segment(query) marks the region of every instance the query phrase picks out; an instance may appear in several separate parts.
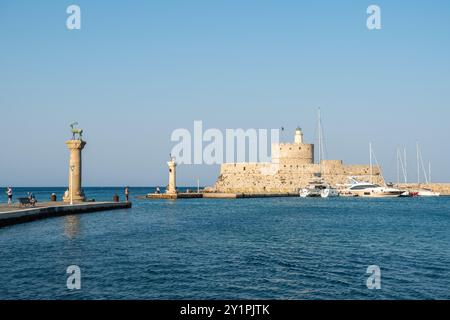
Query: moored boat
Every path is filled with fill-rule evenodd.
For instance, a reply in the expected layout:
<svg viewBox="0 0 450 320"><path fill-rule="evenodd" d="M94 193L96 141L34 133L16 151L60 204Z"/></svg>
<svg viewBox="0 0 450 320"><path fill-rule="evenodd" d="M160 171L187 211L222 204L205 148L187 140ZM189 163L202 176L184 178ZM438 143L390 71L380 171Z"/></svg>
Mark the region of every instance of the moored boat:
<svg viewBox="0 0 450 320"><path fill-rule="evenodd" d="M397 189L392 186L388 185L384 181L384 186L381 186L372 182L373 174L373 156L379 168L380 167L377 161L372 148L372 143L369 144L370 158L370 182L358 182L354 177L349 177L351 183L349 187L344 192L355 196L362 197L385 198L392 197L399 197L406 192L402 190Z"/></svg>
<svg viewBox="0 0 450 320"><path fill-rule="evenodd" d="M439 197L440 195L440 193L436 192L431 191L433 190L426 189L422 189L417 192L417 195L420 197Z"/></svg>
<svg viewBox="0 0 450 320"><path fill-rule="evenodd" d="M318 156L319 172L315 173L316 177L309 185L300 191L300 197L304 198L311 197L322 197L320 198L339 197L339 191L323 181L321 177L322 177L322 161L324 157L324 148L322 123L321 116L321 112L319 107L318 112L318 142L319 140Z"/></svg>
<svg viewBox="0 0 450 320"><path fill-rule="evenodd" d="M304 188L300 190L299 194L301 198L314 197L328 198L331 197L338 197L339 193L337 189L333 188L328 184L323 182L323 181L318 179L318 180L311 181L309 185Z"/></svg>
<svg viewBox="0 0 450 320"><path fill-rule="evenodd" d="M329 186L328 187L322 190L321 192L321 196L322 198L339 197L339 195L340 195L338 190Z"/></svg>
<svg viewBox="0 0 450 320"><path fill-rule="evenodd" d="M419 192L413 191L406 191L399 196L401 197L415 197L419 196Z"/></svg>
<svg viewBox="0 0 450 320"><path fill-rule="evenodd" d="M353 184L345 190L345 192L354 196L363 197L385 198L392 197L399 197L406 191L397 189L392 187L384 186L384 187L379 185L365 182L358 182L353 179Z"/></svg>

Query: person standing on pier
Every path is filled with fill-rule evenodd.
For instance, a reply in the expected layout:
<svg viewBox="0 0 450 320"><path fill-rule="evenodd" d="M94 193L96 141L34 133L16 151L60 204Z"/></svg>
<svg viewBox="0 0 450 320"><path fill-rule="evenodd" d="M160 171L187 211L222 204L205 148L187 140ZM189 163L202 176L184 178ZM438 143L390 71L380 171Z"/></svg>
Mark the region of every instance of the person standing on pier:
<svg viewBox="0 0 450 320"><path fill-rule="evenodd" d="M8 197L8 205L11 205L12 203L13 196L13 192L12 187L8 187L6 192Z"/></svg>
<svg viewBox="0 0 450 320"><path fill-rule="evenodd" d="M126 202L129 202L129 188L127 185L125 188L125 194Z"/></svg>

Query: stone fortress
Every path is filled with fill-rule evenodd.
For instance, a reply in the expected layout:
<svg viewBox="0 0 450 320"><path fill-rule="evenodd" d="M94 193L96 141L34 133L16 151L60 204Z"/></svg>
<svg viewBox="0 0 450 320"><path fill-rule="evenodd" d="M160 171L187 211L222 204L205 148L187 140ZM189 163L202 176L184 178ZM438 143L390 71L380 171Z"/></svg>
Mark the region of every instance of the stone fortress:
<svg viewBox="0 0 450 320"><path fill-rule="evenodd" d="M303 188L312 181L321 177L323 182L338 187L349 183L349 177L353 177L359 181L366 182L370 181L379 184L385 184L379 167L367 165L345 165L342 160L323 160L318 163L314 163L314 144L304 143L302 130L296 128L294 143L281 143L272 145L272 161L268 163L226 163L221 165L220 175L213 188L213 192L222 193L242 193L253 194L276 193L296 193L299 189Z"/></svg>

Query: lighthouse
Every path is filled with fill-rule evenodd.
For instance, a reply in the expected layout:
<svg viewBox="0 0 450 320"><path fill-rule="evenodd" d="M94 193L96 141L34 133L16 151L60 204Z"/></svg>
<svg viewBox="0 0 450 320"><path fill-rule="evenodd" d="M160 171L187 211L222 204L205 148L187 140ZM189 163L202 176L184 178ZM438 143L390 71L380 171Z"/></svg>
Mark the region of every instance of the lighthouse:
<svg viewBox="0 0 450 320"><path fill-rule="evenodd" d="M299 127L298 126L295 132L295 141L294 139L295 144L303 144L303 133L301 128Z"/></svg>
<svg viewBox="0 0 450 320"><path fill-rule="evenodd" d="M177 194L176 183L176 167L177 165L174 158L171 155L170 159L171 160L167 162L167 164L169 168L169 182L168 187L166 191L167 194Z"/></svg>

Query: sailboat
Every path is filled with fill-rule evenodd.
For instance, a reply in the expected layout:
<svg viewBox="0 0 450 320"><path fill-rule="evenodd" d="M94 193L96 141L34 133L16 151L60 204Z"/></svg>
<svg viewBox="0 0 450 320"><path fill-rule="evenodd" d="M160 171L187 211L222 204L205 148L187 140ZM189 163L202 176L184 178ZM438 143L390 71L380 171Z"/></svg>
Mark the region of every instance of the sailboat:
<svg viewBox="0 0 450 320"><path fill-rule="evenodd" d="M420 169L422 168L425 179L426 184L430 184L431 182L431 162L429 162L428 173L428 177L427 175L423 161L422 153L418 142L416 146L417 152L417 170L418 186L420 189ZM423 188L422 188L417 191L418 196L425 197L439 197L441 193L435 192L434 193L431 189Z"/></svg>
<svg viewBox="0 0 450 320"><path fill-rule="evenodd" d="M323 133L321 115L321 111L319 107L318 112L318 129L319 151L319 160L320 172L316 174L316 178L312 181L304 188L300 192L300 197L304 198L311 197L319 197L323 198L336 197L340 196L338 190L332 187L328 184L323 181L322 176L322 158L324 158L324 152Z"/></svg>
<svg viewBox="0 0 450 320"><path fill-rule="evenodd" d="M398 146L397 151L397 185L400 185L401 181L401 177L400 179L401 173L403 176L403 182L405 185L408 183L408 179L407 162L406 148L403 148L403 152ZM414 197L418 196L419 193L416 191L407 190L400 196L403 197Z"/></svg>
<svg viewBox="0 0 450 320"><path fill-rule="evenodd" d="M392 187L388 187L384 182L384 187L373 183L373 161L374 153L372 147L372 143L369 144L370 150L370 182L359 182L354 177L350 177L351 184L345 191L346 194L352 194L353 196L364 197L384 198L391 197L400 197L405 191L400 190ZM376 163L379 168L378 162L375 156Z"/></svg>

